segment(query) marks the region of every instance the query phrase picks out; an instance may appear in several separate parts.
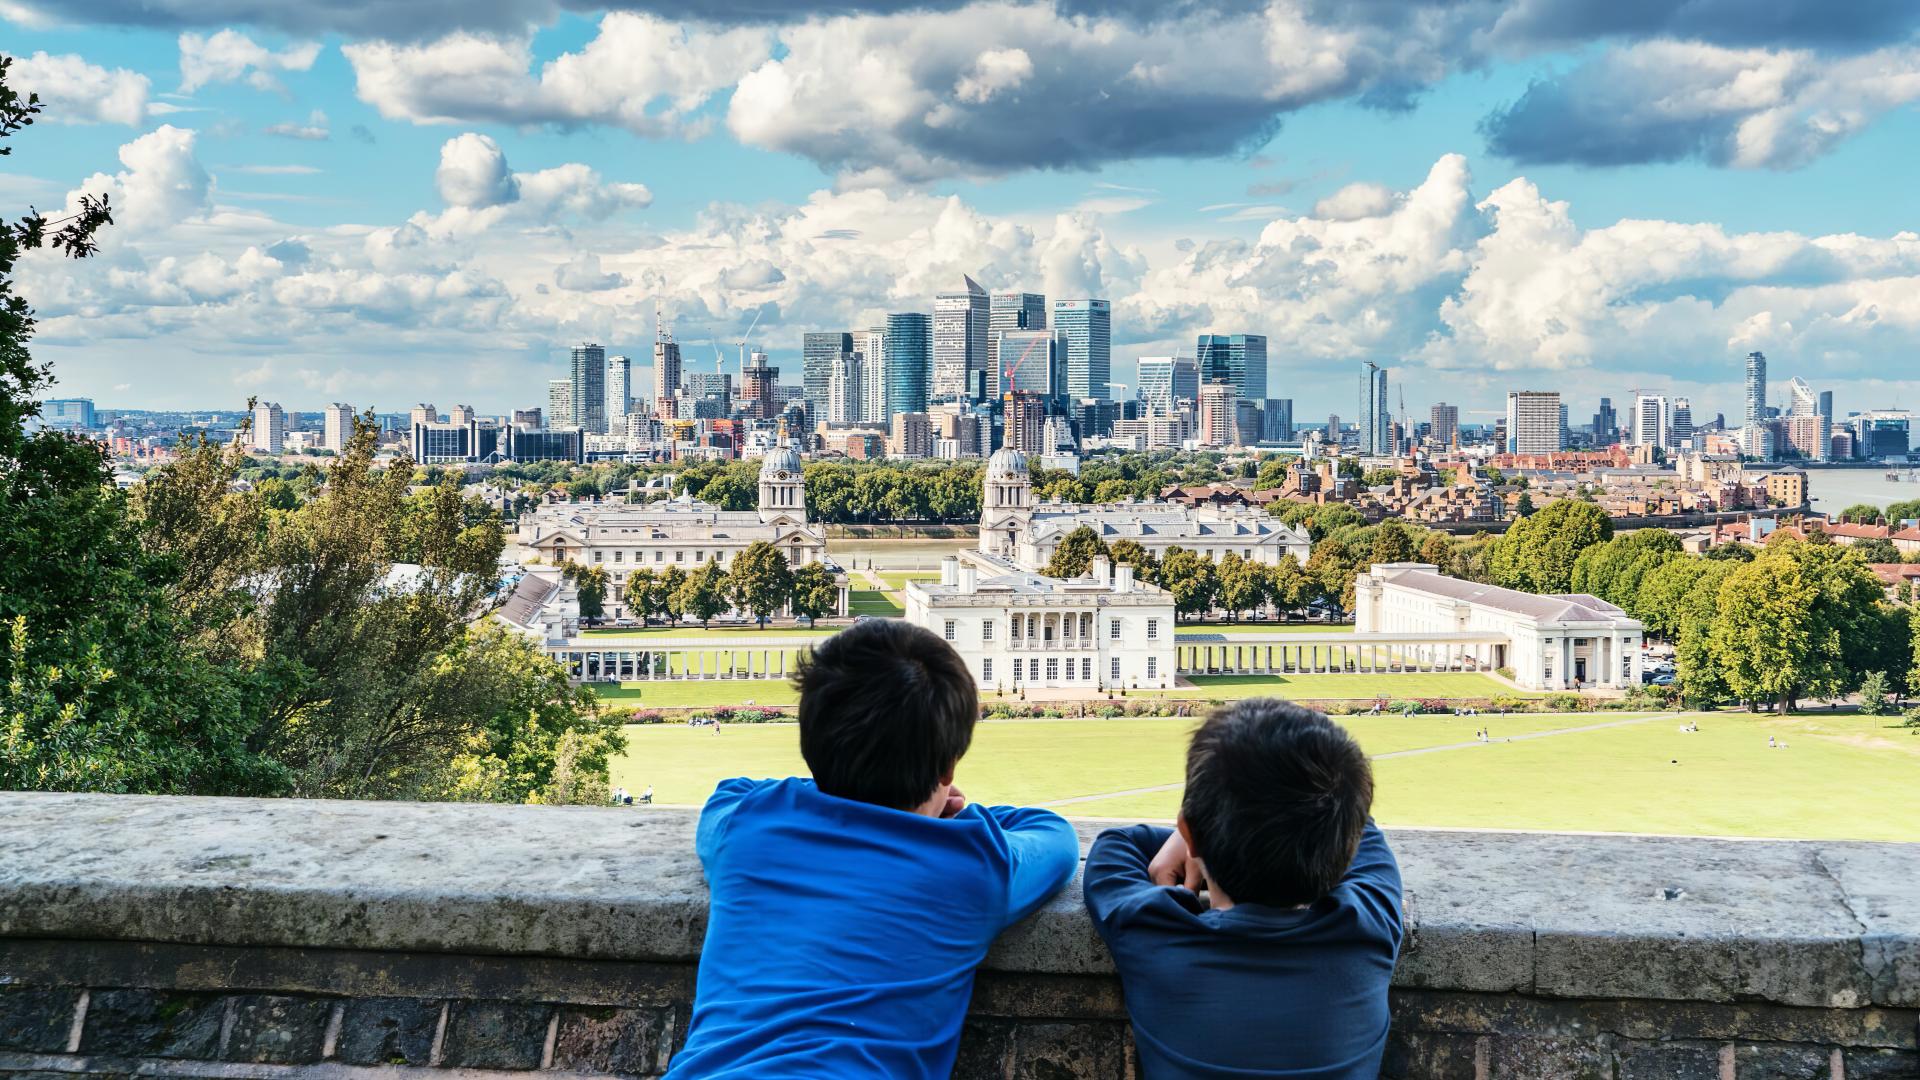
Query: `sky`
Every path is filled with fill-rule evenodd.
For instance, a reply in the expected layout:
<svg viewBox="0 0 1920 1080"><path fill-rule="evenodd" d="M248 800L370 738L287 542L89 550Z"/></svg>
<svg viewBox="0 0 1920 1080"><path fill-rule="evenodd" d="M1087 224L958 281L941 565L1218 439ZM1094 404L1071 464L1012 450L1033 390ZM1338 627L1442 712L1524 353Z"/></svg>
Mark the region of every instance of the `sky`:
<svg viewBox="0 0 1920 1080"><path fill-rule="evenodd" d="M110 195L116 216L98 257L78 263L39 253L22 262L19 288L41 315L35 354L54 363L58 394L90 396L103 407L235 409L253 395L305 412L334 400L396 412L422 401L495 413L542 404L573 343L588 339L647 364L657 308L698 370L734 369L746 335L797 383L802 334L876 325L887 311L924 311L968 274L987 287L1112 300L1114 379L1130 395L1136 357L1192 353L1197 333L1266 333L1270 396L1293 398L1298 420L1355 413L1361 362L1384 363L1411 417L1444 399L1485 423L1512 389L1559 389L1580 424L1604 394L1620 406L1638 389L1691 397L1696 417L1739 416L1743 355L1764 350L1779 399L1790 375L1834 392L1839 413L1920 403L1920 5L1901 0L1051 0L635 0L609 9L560 0L0 0L0 52L14 58L7 82L47 105L0 163L0 212L56 211L86 193Z"/></svg>

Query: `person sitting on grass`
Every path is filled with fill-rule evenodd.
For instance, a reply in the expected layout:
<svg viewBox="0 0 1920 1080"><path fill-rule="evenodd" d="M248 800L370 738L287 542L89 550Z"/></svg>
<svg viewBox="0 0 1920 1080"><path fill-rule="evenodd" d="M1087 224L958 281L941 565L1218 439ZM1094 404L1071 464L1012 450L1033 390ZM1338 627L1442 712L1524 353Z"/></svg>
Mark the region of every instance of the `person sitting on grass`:
<svg viewBox="0 0 1920 1080"><path fill-rule="evenodd" d="M1368 759L1350 735L1319 713L1277 699L1250 699L1214 712L1194 734L1187 756L1186 784L1176 829L1140 825L1103 832L1089 850L1084 877L1084 901L1116 964L1133 1028L1140 1076L1146 1079L1269 1077L1371 1080L1379 1074L1389 1026L1388 987L1403 937L1400 871L1383 835L1370 818L1373 784Z"/></svg>
<svg viewBox="0 0 1920 1080"><path fill-rule="evenodd" d="M1000 931L1034 911L1071 881L1080 848L1073 827L1046 809L969 805L953 780L980 713L975 683L963 660L939 636L900 620L870 620L823 640L801 661L796 676L800 749L814 779L724 780L704 807L695 845L710 889L710 912L688 1035L667 1076L673 1080L713 1077L933 1078L951 1074L977 966Z"/></svg>

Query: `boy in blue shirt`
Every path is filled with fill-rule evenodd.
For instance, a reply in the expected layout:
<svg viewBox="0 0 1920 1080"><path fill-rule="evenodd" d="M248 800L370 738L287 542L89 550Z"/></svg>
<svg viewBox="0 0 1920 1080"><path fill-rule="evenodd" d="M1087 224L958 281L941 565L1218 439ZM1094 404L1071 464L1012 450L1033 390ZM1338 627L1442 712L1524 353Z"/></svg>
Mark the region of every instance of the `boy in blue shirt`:
<svg viewBox="0 0 1920 1080"><path fill-rule="evenodd" d="M900 620L867 620L819 643L797 674L799 744L814 779L725 780L704 806L695 841L710 889L710 912L689 1035L667 1074L671 1080L716 1077L944 1078L951 1072L976 969L999 932L1037 909L1069 882L1080 859L1077 835L1065 821L1047 810L969 805L953 781L980 712L974 681L963 660L938 636Z"/></svg>
<svg viewBox="0 0 1920 1080"><path fill-rule="evenodd" d="M1368 760L1354 739L1323 715L1277 699L1250 699L1215 712L1192 737L1180 816L1175 831L1143 825L1103 832L1089 849L1084 878L1084 901L1116 962L1134 1031L1140 1074L1144 1079L1285 1077L1291 1080L1374 1080L1379 1072L1389 1025L1387 992L1402 935L1402 894L1398 868L1381 832L1371 820L1372 779ZM1196 896L1204 881L1209 900Z"/></svg>

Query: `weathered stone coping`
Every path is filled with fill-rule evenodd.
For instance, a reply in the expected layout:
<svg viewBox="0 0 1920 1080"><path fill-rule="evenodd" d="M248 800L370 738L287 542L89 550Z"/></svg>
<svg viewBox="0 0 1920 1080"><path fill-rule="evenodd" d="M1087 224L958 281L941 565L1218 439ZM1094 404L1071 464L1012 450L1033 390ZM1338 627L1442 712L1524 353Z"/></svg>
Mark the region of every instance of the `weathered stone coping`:
<svg viewBox="0 0 1920 1080"><path fill-rule="evenodd" d="M705 889L692 845L693 813L655 808L575 808L0 793L0 938L47 938L688 962L697 957L705 924ZM1407 883L1409 938L1395 980L1405 989L1517 993L1553 998L1616 998L1854 1008L1920 1006L1920 845L1391 830ZM1111 963L1082 911L1077 881L1043 911L1002 936L985 965L1000 972L1078 975L1110 973Z"/></svg>

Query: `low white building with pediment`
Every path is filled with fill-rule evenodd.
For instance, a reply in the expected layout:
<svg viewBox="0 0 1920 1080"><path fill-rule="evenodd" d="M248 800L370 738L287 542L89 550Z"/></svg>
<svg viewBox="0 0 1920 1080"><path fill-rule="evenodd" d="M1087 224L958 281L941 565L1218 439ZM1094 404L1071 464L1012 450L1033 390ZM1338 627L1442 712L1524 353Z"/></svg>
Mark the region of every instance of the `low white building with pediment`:
<svg viewBox="0 0 1920 1080"><path fill-rule="evenodd" d="M1191 506L1169 502L1127 502L1088 504L1035 501L1026 454L1004 447L989 458L983 485L979 552L1008 559L1027 570L1044 570L1063 539L1082 526L1091 528L1107 544L1130 539L1158 559L1177 546L1217 562L1230 553L1261 564L1274 565L1287 556L1304 566L1311 553L1311 540L1304 530L1285 524L1255 506Z"/></svg>
<svg viewBox="0 0 1920 1080"><path fill-rule="evenodd" d="M906 586L905 619L942 636L962 657L981 691L1013 692L1025 688L1067 689L1091 695L1119 689L1166 689L1175 685L1175 610L1171 593L1135 579L1131 565L1114 566L1100 556L1080 578L1059 579L1028 572L1001 558L966 553L964 557L944 559L939 581L909 581Z"/></svg>
<svg viewBox="0 0 1920 1080"><path fill-rule="evenodd" d="M794 568L820 562L835 571L840 590L836 614L847 614L848 578L828 555L824 528L807 520L801 460L790 447L780 446L764 455L759 476L757 510L725 511L685 494L668 501L640 504L565 501L537 507L520 516L515 535L515 554L521 559L559 567L569 562L604 567L610 580L606 617L618 619L629 615L623 602L625 581L632 572L645 568L658 574L673 566L689 573L716 558L724 569L750 545L761 540L774 545Z"/></svg>
<svg viewBox="0 0 1920 1080"><path fill-rule="evenodd" d="M1529 690L1636 687L1641 681L1644 624L1609 602L1588 594L1539 595L1445 576L1434 565L1421 563L1378 563L1356 577L1355 641L1364 645L1367 635L1450 634L1480 633L1505 637L1504 643L1478 643L1468 647L1475 660L1490 668L1511 670L1514 683Z"/></svg>

